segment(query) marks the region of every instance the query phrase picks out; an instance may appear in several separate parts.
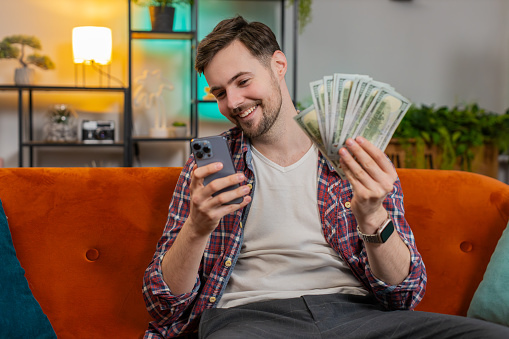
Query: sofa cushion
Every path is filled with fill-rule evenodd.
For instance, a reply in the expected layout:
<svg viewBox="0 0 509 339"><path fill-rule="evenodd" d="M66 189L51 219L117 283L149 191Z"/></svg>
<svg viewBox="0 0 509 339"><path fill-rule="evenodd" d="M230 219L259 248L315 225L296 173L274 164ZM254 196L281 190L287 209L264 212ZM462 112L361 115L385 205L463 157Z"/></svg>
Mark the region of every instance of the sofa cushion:
<svg viewBox="0 0 509 339"><path fill-rule="evenodd" d="M481 319L509 326L509 290L507 286L509 279L509 223L497 244L497 245L488 265L482 281L476 291L469 307L467 315L470 317Z"/></svg>
<svg viewBox="0 0 509 339"><path fill-rule="evenodd" d="M17 258L5 213L1 201L0 202L0 298L0 338L57 338L48 319L42 310L39 304L32 294L28 282L25 277L25 272Z"/></svg>

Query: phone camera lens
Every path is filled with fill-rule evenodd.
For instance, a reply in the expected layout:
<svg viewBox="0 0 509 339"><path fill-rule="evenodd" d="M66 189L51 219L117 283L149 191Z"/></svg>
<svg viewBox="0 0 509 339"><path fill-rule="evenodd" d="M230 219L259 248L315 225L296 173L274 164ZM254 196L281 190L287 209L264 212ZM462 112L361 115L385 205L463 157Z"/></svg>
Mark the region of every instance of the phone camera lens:
<svg viewBox="0 0 509 339"><path fill-rule="evenodd" d="M196 150L200 150L201 146L199 143L195 143L194 145L193 143L193 148Z"/></svg>
<svg viewBox="0 0 509 339"><path fill-rule="evenodd" d="M196 152L196 157L199 159L203 158L203 153L201 151L197 151L199 152Z"/></svg>
<svg viewBox="0 0 509 339"><path fill-rule="evenodd" d="M210 147L206 146L203 148L203 152L206 153L210 153L211 151Z"/></svg>

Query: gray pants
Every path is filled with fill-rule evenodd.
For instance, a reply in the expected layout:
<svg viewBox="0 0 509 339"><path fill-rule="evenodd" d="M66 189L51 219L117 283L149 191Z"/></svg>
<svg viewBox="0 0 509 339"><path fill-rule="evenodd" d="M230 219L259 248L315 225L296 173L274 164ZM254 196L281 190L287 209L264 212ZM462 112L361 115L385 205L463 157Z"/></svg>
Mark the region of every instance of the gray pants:
<svg viewBox="0 0 509 339"><path fill-rule="evenodd" d="M341 294L330 295L305 296L298 298L260 302L224 309L209 309L204 312L200 321L199 338L216 339L249 339L254 338L273 339L282 338L286 339L341 338L494 338L509 338L509 327L470 318L417 311L387 311L381 307L373 296L366 297Z"/></svg>

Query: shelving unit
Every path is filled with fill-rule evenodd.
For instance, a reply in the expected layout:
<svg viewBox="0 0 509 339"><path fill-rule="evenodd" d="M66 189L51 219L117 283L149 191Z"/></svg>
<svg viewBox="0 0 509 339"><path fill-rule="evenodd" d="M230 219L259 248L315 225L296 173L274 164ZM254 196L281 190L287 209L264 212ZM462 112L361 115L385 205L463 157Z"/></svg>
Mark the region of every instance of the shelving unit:
<svg viewBox="0 0 509 339"><path fill-rule="evenodd" d="M198 0L194 0L194 4L190 6L191 31L177 31L169 32L138 30L133 30L132 25L132 0L127 0L128 4L128 28L129 32L128 53L128 100L129 104L128 111L128 115L130 118L130 126L128 135L129 155L128 163L131 167L133 162L132 156L135 143L143 142L185 142L197 137L198 133L197 88L197 75L193 66L197 41L197 12ZM132 44L133 40L170 40L190 41L190 47L189 54L192 61L189 73L191 81L191 97L189 98L190 110L190 136L182 138L175 137L163 138L157 138L146 136L132 136L132 128L134 124L132 110L133 67L132 56L133 48Z"/></svg>
<svg viewBox="0 0 509 339"><path fill-rule="evenodd" d="M18 127L18 167L29 166L34 166L35 150L43 148L111 148L120 149L123 154L123 166L129 167L133 165L133 159L134 151L140 143L177 142L185 143L198 136L198 111L200 105L212 105L215 101L198 100L198 75L194 69L194 62L198 40L198 16L199 0L194 0L194 4L189 6L190 30L167 32L133 29L132 10L132 0L127 0L128 12L128 82L127 87L89 87L67 86L34 86L0 85L0 91L11 91L17 93ZM190 47L178 52L187 53L191 61L189 70L190 84L188 103L186 97L184 104L189 104L189 136L185 137L156 138L143 135L133 135L133 68L133 42L142 40L179 41L188 41ZM121 124L115 127L115 133L120 133L122 136L120 140L113 143L93 144L79 142L47 142L34 138L34 96L36 92L115 92L123 94L123 109L119 112ZM296 94L296 78L297 24L297 3L294 14L293 35L293 63L292 67L293 77L293 98ZM283 51L287 50L285 35L286 18L285 9L285 0L263 0L270 2L279 2L281 12L280 25L281 35L279 39Z"/></svg>
<svg viewBox="0 0 509 339"><path fill-rule="evenodd" d="M128 107L127 94L129 89L122 87L85 87L63 86L36 86L0 85L0 91L16 91L18 94L18 101L17 106L18 112L18 163L19 167L24 167L24 149L28 147L29 155L29 166L32 167L34 158L34 149L42 147L114 147L123 149L123 158L124 166L129 166L129 159L128 134L127 132L130 121L126 113ZM63 92L70 92L77 91L82 92L86 91L105 92L118 92L123 93L123 105L124 109L123 126L124 131L123 136L123 141L110 144L87 144L79 141L75 142L47 142L34 140L33 131L33 93L42 91ZM25 133L25 124L27 124L28 133ZM26 100L27 108L26 114L24 104ZM24 101L25 94L29 97Z"/></svg>

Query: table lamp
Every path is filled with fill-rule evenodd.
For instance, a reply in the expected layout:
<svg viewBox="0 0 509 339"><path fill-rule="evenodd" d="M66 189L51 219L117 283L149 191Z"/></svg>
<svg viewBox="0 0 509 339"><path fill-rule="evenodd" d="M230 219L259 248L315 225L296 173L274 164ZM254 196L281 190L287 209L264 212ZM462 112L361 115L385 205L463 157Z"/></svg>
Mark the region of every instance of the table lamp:
<svg viewBox="0 0 509 339"><path fill-rule="evenodd" d="M102 76L104 73L102 70L102 65L111 65L112 43L112 34L111 29L104 27L85 26L81 27L74 27L72 34L72 38L73 54L75 66L75 83L77 86L78 78L77 66L81 63L82 71L82 79L83 87L85 87L85 66L90 65L97 71L100 73L100 86L102 86ZM106 76L110 73L109 67Z"/></svg>

